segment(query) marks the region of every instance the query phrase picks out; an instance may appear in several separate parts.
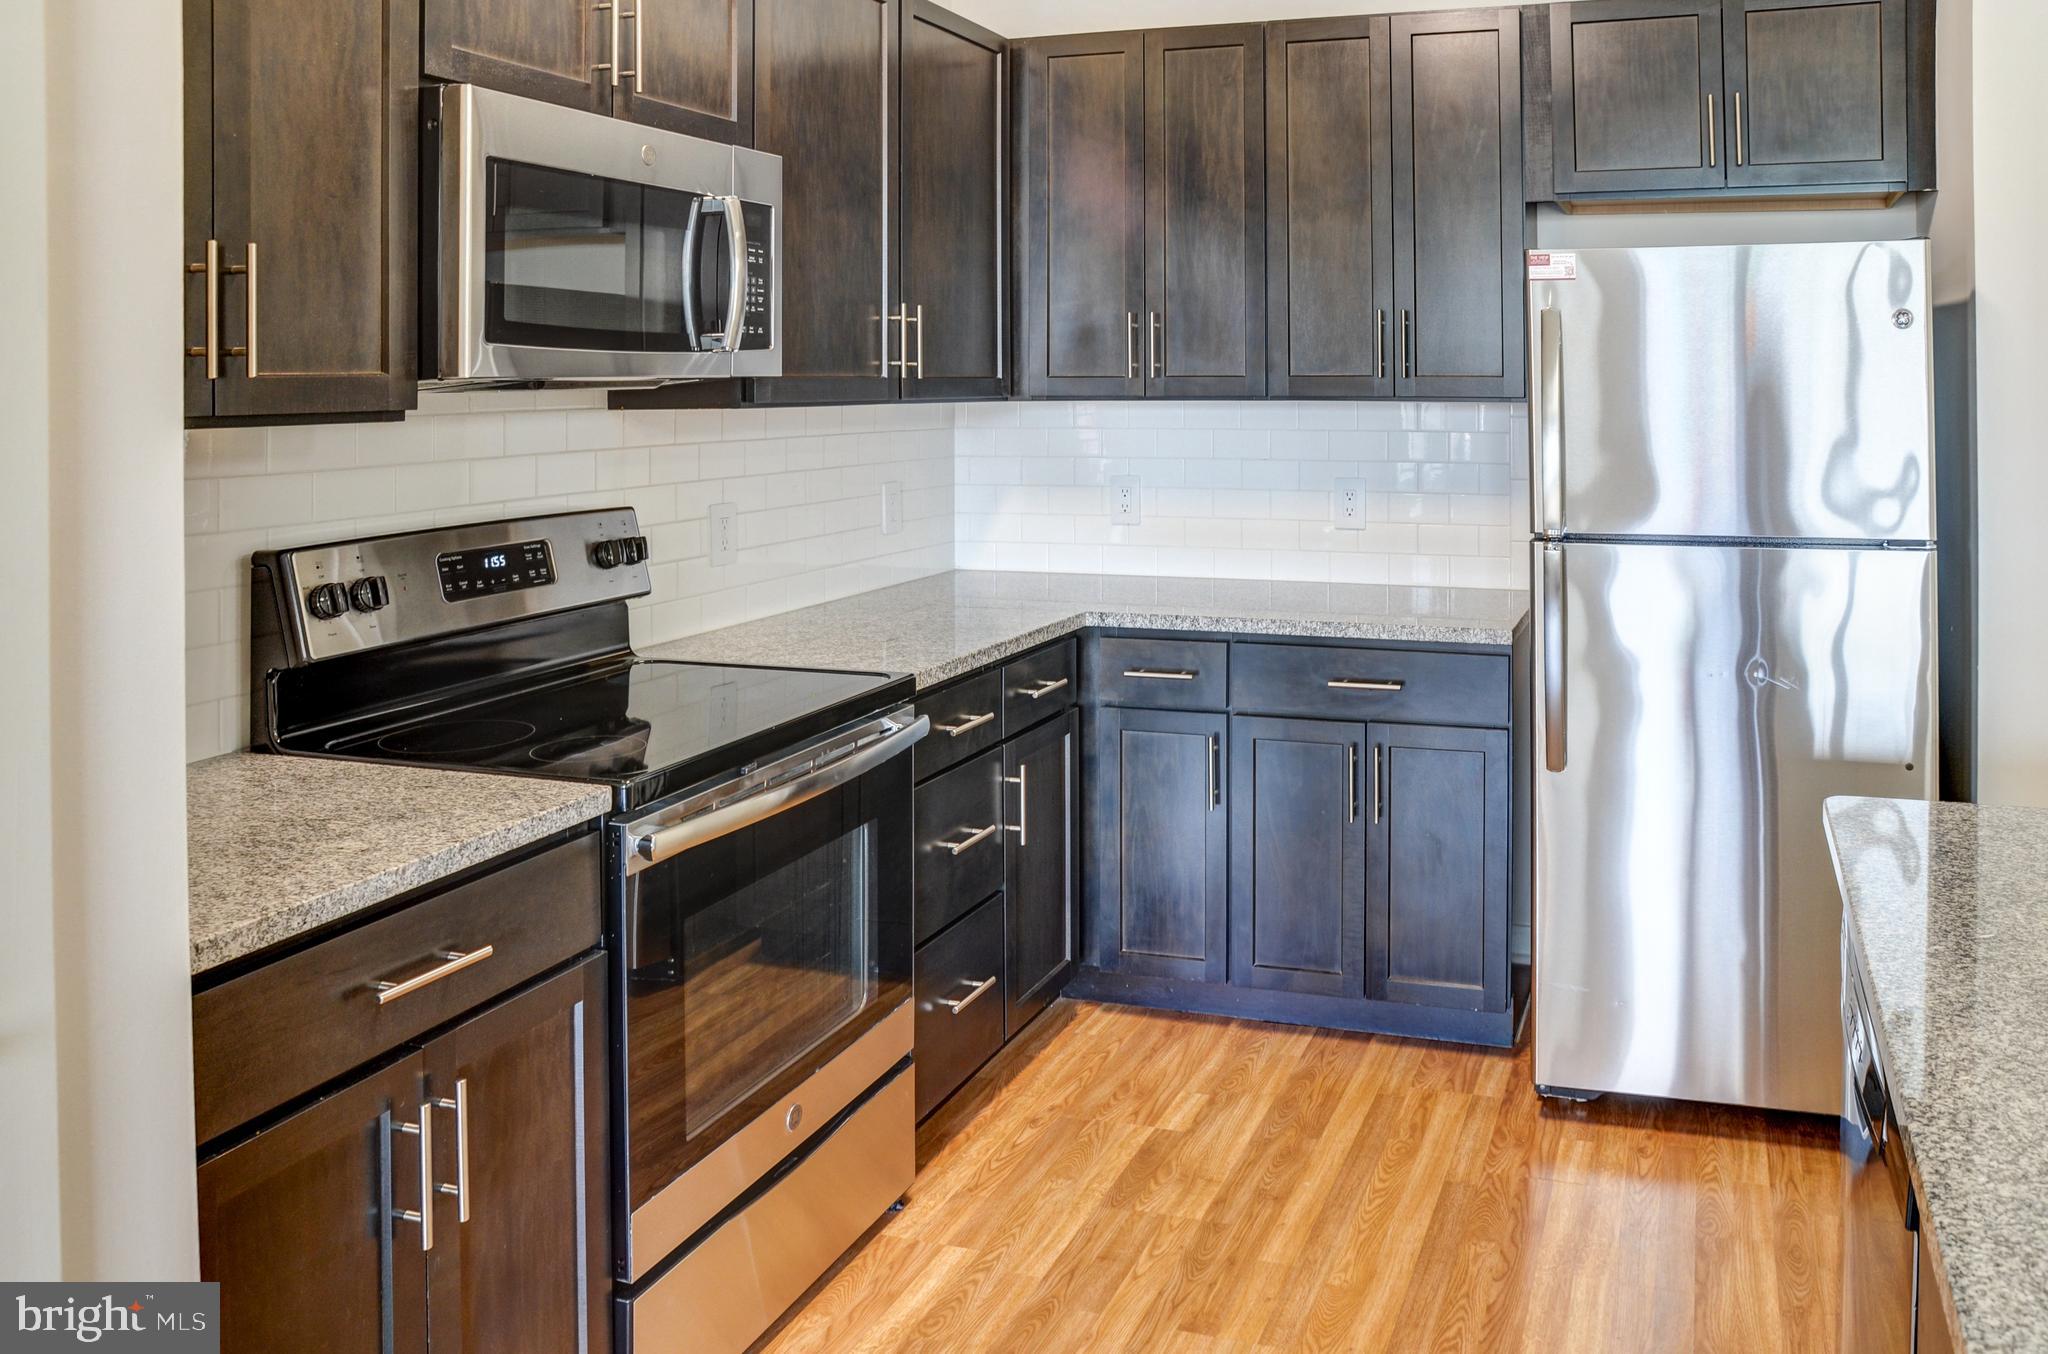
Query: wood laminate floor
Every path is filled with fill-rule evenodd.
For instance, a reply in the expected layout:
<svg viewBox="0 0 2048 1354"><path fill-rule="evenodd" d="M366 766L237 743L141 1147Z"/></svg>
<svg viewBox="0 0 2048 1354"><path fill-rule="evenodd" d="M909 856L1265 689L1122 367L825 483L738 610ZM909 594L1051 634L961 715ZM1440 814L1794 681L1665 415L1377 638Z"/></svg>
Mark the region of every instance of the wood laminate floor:
<svg viewBox="0 0 2048 1354"><path fill-rule="evenodd" d="M1513 1053L1061 1001L923 1127L910 1198L766 1344L771 1351L1230 1351L1283 1350L1834 1351L1839 1311L1840 1177L1833 1123L1794 1116L1616 1099L1559 1108L1534 1095L1527 1049Z"/></svg>

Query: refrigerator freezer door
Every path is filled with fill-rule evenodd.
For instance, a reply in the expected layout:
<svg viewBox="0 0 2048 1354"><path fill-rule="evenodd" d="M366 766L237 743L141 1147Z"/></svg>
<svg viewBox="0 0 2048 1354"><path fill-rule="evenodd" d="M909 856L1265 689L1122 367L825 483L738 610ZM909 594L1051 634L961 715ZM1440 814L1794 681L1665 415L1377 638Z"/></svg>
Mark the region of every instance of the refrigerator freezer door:
<svg viewBox="0 0 2048 1354"><path fill-rule="evenodd" d="M1556 489L1531 496L1534 534L1920 542L1933 539L1931 353L1926 241L1580 251L1568 279L1530 281L1532 484Z"/></svg>
<svg viewBox="0 0 2048 1354"><path fill-rule="evenodd" d="M1540 1087L1619 1092L1837 1114L1842 1104L1838 937L1840 905L1821 819L1822 800L1836 794L1929 798L1935 789L1934 558L1932 551L1535 542L1534 746L1555 749L1534 767L1535 1074ZM1562 664L1545 649L1563 643Z"/></svg>

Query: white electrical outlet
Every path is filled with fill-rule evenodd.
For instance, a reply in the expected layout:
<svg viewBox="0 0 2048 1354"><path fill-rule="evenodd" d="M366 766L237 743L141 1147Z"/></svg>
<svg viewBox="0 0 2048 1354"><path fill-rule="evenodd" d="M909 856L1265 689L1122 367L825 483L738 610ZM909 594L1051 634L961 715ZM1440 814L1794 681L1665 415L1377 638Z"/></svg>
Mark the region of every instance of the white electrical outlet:
<svg viewBox="0 0 2048 1354"><path fill-rule="evenodd" d="M738 544L737 505L728 502L712 504L709 509L709 562L714 567L730 565L735 562Z"/></svg>
<svg viewBox="0 0 2048 1354"><path fill-rule="evenodd" d="M1139 475L1112 476L1108 480L1108 496L1109 518L1112 525L1140 525L1142 517L1142 487Z"/></svg>
<svg viewBox="0 0 2048 1354"><path fill-rule="evenodd" d="M882 505L881 530L884 535L899 534L904 529L903 509L903 484L894 480L882 483Z"/></svg>
<svg viewBox="0 0 2048 1354"><path fill-rule="evenodd" d="M1340 478L1335 481L1335 490L1333 498L1333 522L1336 527L1347 529L1362 529L1366 524L1366 489L1364 480L1357 478Z"/></svg>

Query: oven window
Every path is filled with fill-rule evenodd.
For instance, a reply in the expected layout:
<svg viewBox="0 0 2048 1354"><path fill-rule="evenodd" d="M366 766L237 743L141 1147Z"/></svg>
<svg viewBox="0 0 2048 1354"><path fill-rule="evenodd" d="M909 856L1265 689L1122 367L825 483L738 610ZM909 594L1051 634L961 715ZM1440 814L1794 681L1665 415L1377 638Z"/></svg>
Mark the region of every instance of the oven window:
<svg viewBox="0 0 2048 1354"><path fill-rule="evenodd" d="M607 351L672 350L688 346L682 330L686 305L686 237L695 195L612 179L494 158L489 161L490 211L486 229L486 340L497 343Z"/></svg>

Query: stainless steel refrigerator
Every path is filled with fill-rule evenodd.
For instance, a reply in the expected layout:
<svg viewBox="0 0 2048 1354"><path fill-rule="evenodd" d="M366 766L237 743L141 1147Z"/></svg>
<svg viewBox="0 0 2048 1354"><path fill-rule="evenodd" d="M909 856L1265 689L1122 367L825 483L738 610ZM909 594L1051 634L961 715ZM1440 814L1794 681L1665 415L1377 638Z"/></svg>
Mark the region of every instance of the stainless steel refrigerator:
<svg viewBox="0 0 2048 1354"><path fill-rule="evenodd" d="M1837 1114L1840 1108L1839 901L1821 821L1822 800L1837 793L1932 798L1936 782L1936 619L1928 256L1925 241L1577 251L1529 257L1531 488L1534 1061L1537 1087L1549 1094L1627 1093Z"/></svg>

